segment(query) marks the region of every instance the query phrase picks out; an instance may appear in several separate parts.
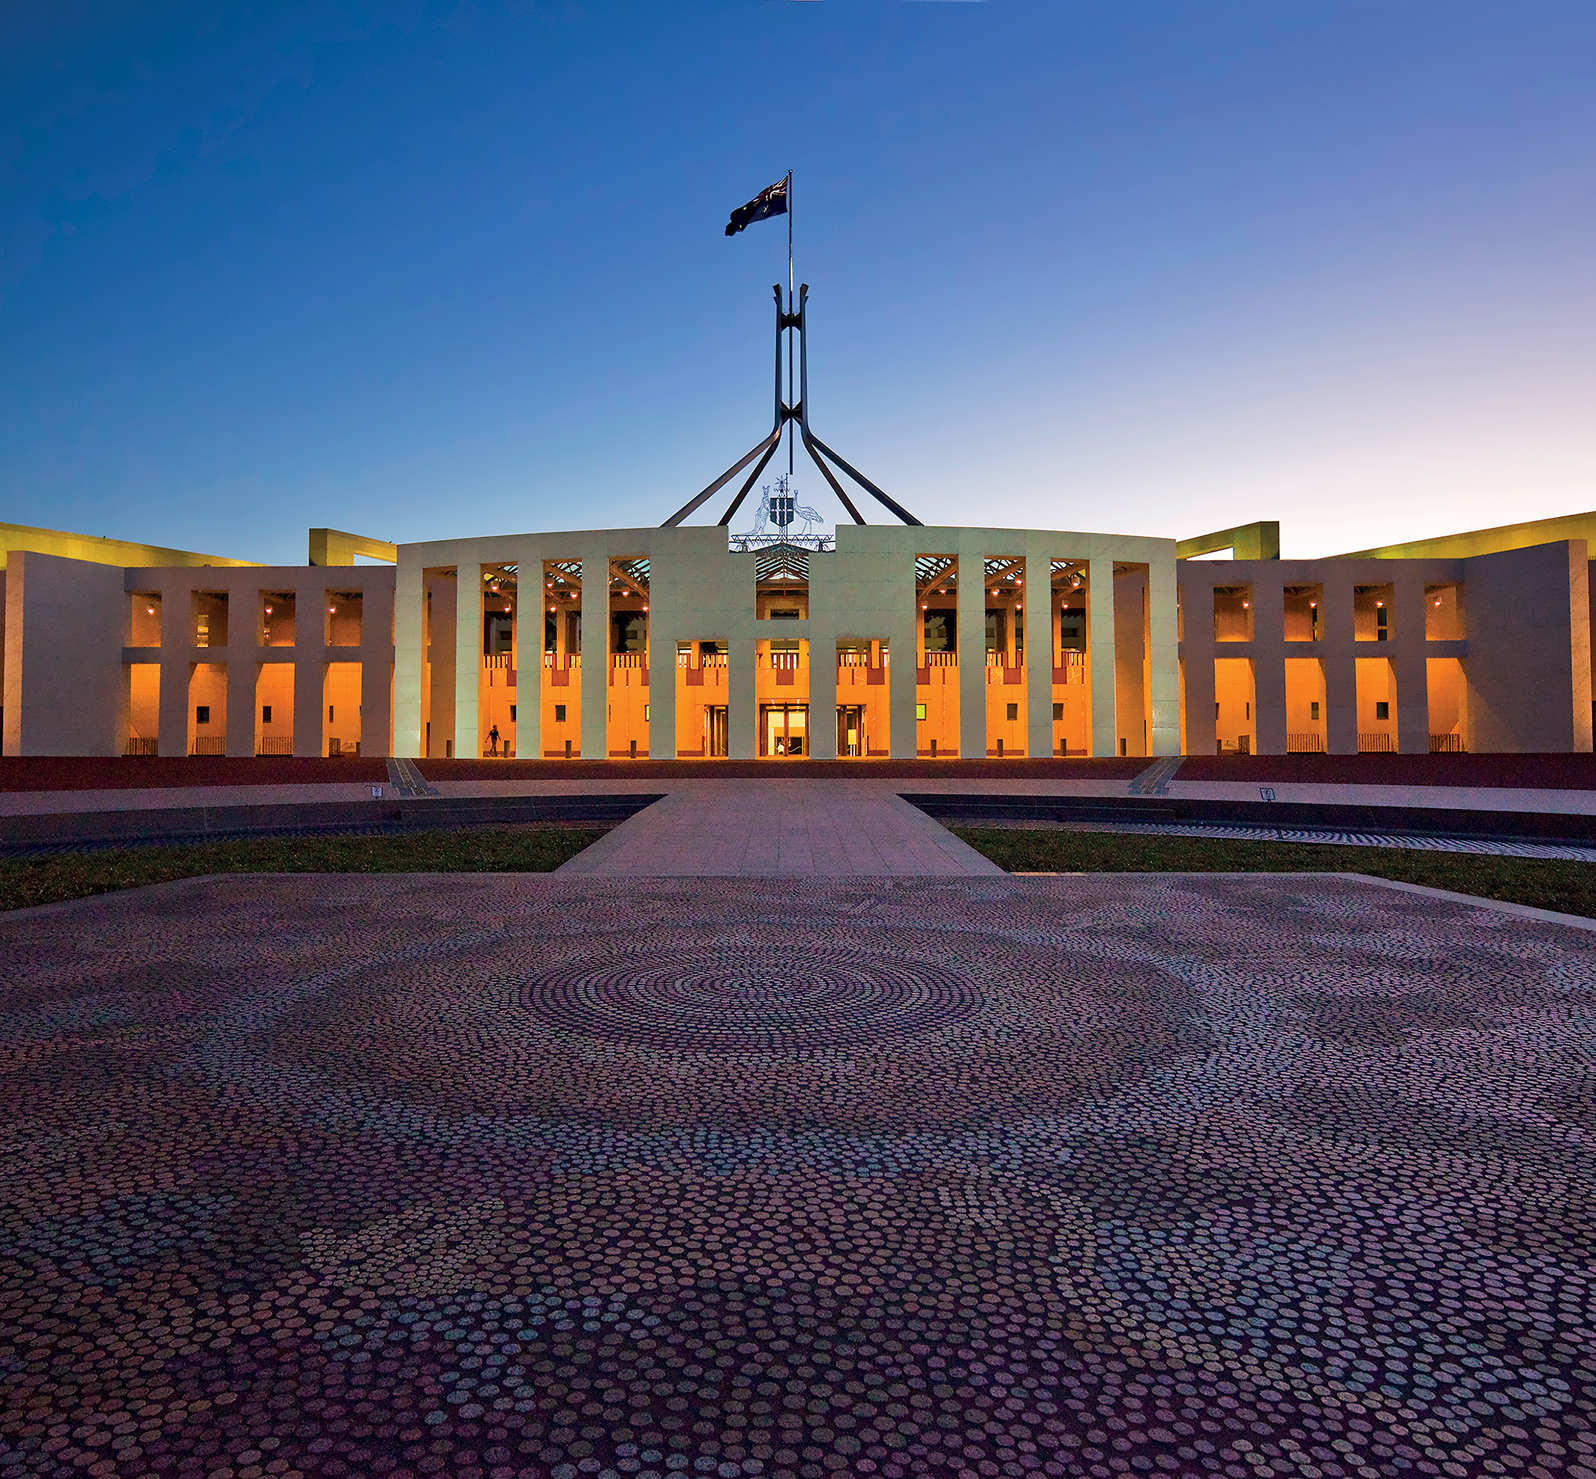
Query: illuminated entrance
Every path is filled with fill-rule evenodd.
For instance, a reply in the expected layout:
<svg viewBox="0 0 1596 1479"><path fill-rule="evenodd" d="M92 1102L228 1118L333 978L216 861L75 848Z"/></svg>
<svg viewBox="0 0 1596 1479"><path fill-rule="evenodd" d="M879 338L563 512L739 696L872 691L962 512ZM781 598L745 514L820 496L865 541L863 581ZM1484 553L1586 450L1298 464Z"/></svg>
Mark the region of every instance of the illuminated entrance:
<svg viewBox="0 0 1596 1479"><path fill-rule="evenodd" d="M807 731L808 704L780 705L760 705L760 755L765 756L788 756L808 754Z"/></svg>
<svg viewBox="0 0 1596 1479"><path fill-rule="evenodd" d="M864 705L839 705L837 709L837 753L840 758L860 757L866 753L866 741L864 725Z"/></svg>

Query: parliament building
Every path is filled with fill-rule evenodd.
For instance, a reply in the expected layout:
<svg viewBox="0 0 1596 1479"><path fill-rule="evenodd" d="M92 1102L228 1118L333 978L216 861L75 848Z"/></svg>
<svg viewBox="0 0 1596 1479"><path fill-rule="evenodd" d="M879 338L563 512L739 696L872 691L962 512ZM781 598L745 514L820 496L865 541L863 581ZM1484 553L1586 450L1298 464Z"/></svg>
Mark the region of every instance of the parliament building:
<svg viewBox="0 0 1596 1479"><path fill-rule="evenodd" d="M4 524L3 753L7 756L185 755L720 759L1155 756L1185 753L1572 752L1592 750L1592 654L1588 551L1596 512L1312 560L1280 560L1278 524L1258 523L1182 541L1074 531L854 524L827 535L730 536L722 526L539 532L398 545L313 529L309 564L285 568Z"/></svg>

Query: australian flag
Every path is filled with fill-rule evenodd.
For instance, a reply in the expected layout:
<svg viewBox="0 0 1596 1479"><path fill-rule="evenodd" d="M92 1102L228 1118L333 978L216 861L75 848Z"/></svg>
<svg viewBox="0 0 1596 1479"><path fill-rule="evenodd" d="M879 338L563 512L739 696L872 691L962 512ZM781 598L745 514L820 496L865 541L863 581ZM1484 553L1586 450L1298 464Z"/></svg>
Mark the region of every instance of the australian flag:
<svg viewBox="0 0 1596 1479"><path fill-rule="evenodd" d="M752 200L732 212L725 230L725 236L732 237L753 223L788 212L788 180L784 178L761 192Z"/></svg>

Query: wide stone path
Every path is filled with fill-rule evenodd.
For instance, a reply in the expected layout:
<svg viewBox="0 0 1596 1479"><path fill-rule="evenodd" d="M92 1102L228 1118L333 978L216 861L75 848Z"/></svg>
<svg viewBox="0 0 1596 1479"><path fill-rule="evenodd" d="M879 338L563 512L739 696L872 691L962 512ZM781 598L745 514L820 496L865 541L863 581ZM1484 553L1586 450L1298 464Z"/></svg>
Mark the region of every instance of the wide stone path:
<svg viewBox="0 0 1596 1479"><path fill-rule="evenodd" d="M1570 1475L1596 1473L1596 934L1343 877L1148 877L778 880L383 875L227 877L114 895L1 920L0 1472L32 1476L478 1476L482 1479L1068 1475Z"/></svg>
<svg viewBox="0 0 1596 1479"><path fill-rule="evenodd" d="M677 782L667 796L620 825L562 867L563 874L616 877L841 876L927 876L998 875L1001 869L881 783L826 780L727 780Z"/></svg>

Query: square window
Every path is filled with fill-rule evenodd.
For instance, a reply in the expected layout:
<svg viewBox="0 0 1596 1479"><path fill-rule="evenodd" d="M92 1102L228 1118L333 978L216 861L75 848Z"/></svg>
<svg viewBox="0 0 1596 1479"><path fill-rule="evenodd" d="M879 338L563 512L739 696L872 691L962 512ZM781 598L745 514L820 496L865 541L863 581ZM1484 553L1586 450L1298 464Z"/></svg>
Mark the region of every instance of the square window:
<svg viewBox="0 0 1596 1479"><path fill-rule="evenodd" d="M1320 718L1320 704L1317 700L1310 703L1310 719L1317 722Z"/></svg>
<svg viewBox="0 0 1596 1479"><path fill-rule="evenodd" d="M1008 721L1017 721L1018 717L1018 702L1006 704L1006 713Z"/></svg>
<svg viewBox="0 0 1596 1479"><path fill-rule="evenodd" d="M203 725L208 725L210 722L210 707L207 705L196 706L195 714L196 724Z"/></svg>
<svg viewBox="0 0 1596 1479"><path fill-rule="evenodd" d="M1377 720L1389 720L1389 703L1385 701L1378 701L1375 705L1375 716Z"/></svg>
<svg viewBox="0 0 1596 1479"><path fill-rule="evenodd" d="M566 723L566 705L562 704L556 704L554 710L554 721L557 723Z"/></svg>
<svg viewBox="0 0 1596 1479"><path fill-rule="evenodd" d="M1052 705L1052 717L1055 722L1061 722L1063 719L1063 703L1057 702Z"/></svg>
<svg viewBox="0 0 1596 1479"><path fill-rule="evenodd" d="M262 706L262 723L267 724L272 723L272 708L269 704Z"/></svg>
<svg viewBox="0 0 1596 1479"><path fill-rule="evenodd" d="M916 704L916 717L917 721L922 721L926 719L927 715L927 705L922 703Z"/></svg>

